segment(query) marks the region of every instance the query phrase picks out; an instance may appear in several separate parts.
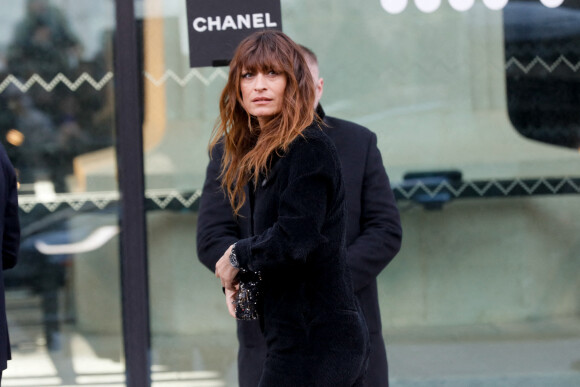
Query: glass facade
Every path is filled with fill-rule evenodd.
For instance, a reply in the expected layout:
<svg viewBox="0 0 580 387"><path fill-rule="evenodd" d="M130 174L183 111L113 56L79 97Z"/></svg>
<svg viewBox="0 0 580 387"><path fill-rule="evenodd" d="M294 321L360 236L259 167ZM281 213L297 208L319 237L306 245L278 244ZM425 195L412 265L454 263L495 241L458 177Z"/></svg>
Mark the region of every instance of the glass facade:
<svg viewBox="0 0 580 387"><path fill-rule="evenodd" d="M13 359L4 375L2 384L40 386L112 383L123 385L125 371L121 329L121 299L119 275L118 219L117 210L119 199L116 177L109 172L116 169L113 67L114 2L19 0L2 3L0 43L0 138L18 174L22 238L18 265L5 273L7 308Z"/></svg>
<svg viewBox="0 0 580 387"><path fill-rule="evenodd" d="M564 336L573 343L580 342L580 285L579 227L580 159L578 152L580 87L580 7L575 0L375 0L371 2L281 0L283 31L318 54L325 89L321 102L327 114L360 123L374 131L402 214L403 246L397 257L379 276L381 312L393 385L403 386L435 363L418 357L415 371L404 368L409 343L442 341L515 340L530 336L541 339ZM19 172L23 229L21 261L13 272L6 272L8 311L14 357L3 377L7 387L31 379L33 385L125 385L121 293L119 267L118 186L116 164L114 75L112 46L115 28L115 1L21 0L9 2L0 16L0 136ZM205 175L208 139L218 114L218 99L228 73L227 67L190 68L185 0L139 0L134 2L138 32L139 67L142 109L147 235L152 386L237 386L235 322L227 314L219 282L197 259L195 242L198 202ZM505 377L506 367L473 355L474 362L489 365L471 372L482 380ZM33 16L35 7L44 8L43 18Z"/></svg>

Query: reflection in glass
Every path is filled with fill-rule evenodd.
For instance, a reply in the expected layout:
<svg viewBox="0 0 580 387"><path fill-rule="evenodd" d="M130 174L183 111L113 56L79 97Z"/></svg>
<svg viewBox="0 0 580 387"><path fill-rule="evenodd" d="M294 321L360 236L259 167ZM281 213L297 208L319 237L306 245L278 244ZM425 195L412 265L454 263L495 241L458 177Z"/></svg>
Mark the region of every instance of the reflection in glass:
<svg viewBox="0 0 580 387"><path fill-rule="evenodd" d="M55 192L69 192L77 188L71 178L73 171L73 160L81 154L111 146L113 141L113 117L108 90L111 86L110 82L103 85L97 83L111 71L111 30L106 28L95 32L89 39L98 41L99 47L93 52L85 52L85 43L72 27L70 19L61 8L46 0L29 0L24 3L25 9L23 16L18 20L10 20L13 27L10 40L2 43L4 61L0 75L4 80L0 96L3 105L1 122L3 135L2 139L20 176L20 182L27 187L39 181L48 181L52 183ZM77 4L76 9L83 10L83 6ZM85 12L95 7L91 5Z"/></svg>
<svg viewBox="0 0 580 387"><path fill-rule="evenodd" d="M568 1L558 8L551 9L537 1L510 1L504 10L507 99L509 118L519 133L528 138L547 143L576 149L580 147L580 59L580 7L577 3Z"/></svg>
<svg viewBox="0 0 580 387"><path fill-rule="evenodd" d="M0 139L5 146L18 174L22 238L18 265L12 270L5 272L8 315L13 358L3 376L5 385L73 385L91 383L95 385L124 385L124 370L122 349L117 235L118 229L114 147L114 118L112 40L114 25L114 2L27 0L4 2L0 22Z"/></svg>

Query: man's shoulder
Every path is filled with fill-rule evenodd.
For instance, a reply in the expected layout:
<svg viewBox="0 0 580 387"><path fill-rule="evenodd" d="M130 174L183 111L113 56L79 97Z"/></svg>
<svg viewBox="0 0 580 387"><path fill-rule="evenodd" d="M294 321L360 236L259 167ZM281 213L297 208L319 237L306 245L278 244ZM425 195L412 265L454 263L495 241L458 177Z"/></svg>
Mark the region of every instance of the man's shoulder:
<svg viewBox="0 0 580 387"><path fill-rule="evenodd" d="M344 134L349 134L358 138L362 137L367 138L372 136L375 134L370 129L354 122L346 120L331 116L325 116L324 121L327 127L326 133L330 135L332 131L339 132L344 132Z"/></svg>
<svg viewBox="0 0 580 387"><path fill-rule="evenodd" d="M284 158L288 160L298 159L301 160L301 164L318 163L324 160L338 160L337 148L334 142L319 123L314 123L302 131L301 135L296 138L290 146Z"/></svg>
<svg viewBox="0 0 580 387"><path fill-rule="evenodd" d="M300 133L302 134L296 138L295 143L305 143L315 147L322 146L334 146L328 136L323 125L318 122L314 122Z"/></svg>

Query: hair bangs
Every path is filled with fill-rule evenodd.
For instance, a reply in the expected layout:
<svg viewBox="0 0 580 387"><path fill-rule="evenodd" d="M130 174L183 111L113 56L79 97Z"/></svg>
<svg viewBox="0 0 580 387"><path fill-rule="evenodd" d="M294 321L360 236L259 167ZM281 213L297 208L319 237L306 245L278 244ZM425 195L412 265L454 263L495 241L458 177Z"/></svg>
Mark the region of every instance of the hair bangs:
<svg viewBox="0 0 580 387"><path fill-rule="evenodd" d="M288 72L289 63L292 61L284 54L273 40L263 37L256 42L256 44L250 49L242 52L238 59L237 67L239 68L239 71L260 72L264 72L266 73L270 71L281 72Z"/></svg>

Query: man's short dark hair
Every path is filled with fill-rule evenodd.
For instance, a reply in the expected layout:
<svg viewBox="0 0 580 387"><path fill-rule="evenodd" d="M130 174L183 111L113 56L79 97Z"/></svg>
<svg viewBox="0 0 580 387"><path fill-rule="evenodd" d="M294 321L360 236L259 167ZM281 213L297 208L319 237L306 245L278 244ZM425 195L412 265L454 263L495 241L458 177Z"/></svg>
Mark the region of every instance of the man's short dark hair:
<svg viewBox="0 0 580 387"><path fill-rule="evenodd" d="M316 64L318 64L318 59L316 55L312 50L307 47L303 45L299 45L302 50L306 60L312 62Z"/></svg>

